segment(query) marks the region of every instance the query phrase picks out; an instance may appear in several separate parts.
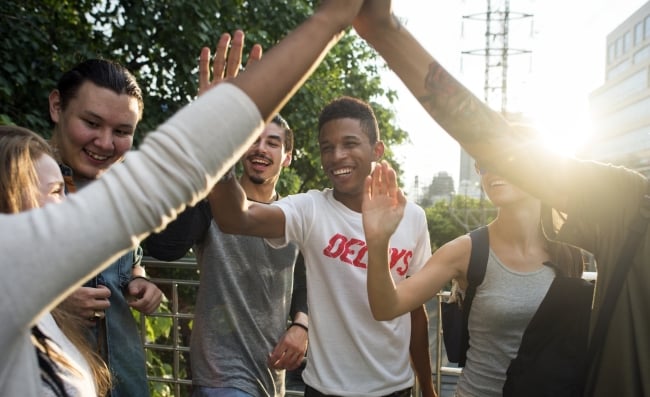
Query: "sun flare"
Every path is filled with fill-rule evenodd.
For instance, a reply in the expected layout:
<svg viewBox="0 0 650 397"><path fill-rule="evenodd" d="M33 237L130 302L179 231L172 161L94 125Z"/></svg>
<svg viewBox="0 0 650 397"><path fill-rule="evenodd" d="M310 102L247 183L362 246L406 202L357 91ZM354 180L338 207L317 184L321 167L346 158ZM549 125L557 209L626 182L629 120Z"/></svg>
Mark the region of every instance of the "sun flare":
<svg viewBox="0 0 650 397"><path fill-rule="evenodd" d="M591 129L591 124L588 119L570 118L553 119L547 118L546 119L535 123L540 133L540 137L542 144L552 151L565 156L573 156L579 153L582 148L586 145Z"/></svg>

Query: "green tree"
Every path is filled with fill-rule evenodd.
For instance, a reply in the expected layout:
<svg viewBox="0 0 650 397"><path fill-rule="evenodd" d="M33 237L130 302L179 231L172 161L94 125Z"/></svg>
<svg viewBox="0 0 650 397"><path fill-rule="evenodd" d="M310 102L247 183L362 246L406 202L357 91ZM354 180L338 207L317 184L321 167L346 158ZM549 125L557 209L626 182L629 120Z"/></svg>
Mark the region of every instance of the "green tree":
<svg viewBox="0 0 650 397"><path fill-rule="evenodd" d="M457 195L452 197L451 201L447 200L442 200L438 201L432 206L425 209L430 236L432 249L434 251L445 243L475 228L488 223L493 220L496 214L496 210L489 201L476 199L465 196Z"/></svg>
<svg viewBox="0 0 650 397"><path fill-rule="evenodd" d="M0 65L0 123L5 124L13 123L27 127L47 137L50 133L50 126L48 108L48 96L65 67L73 64L82 59L95 56L104 36L86 21L86 16L92 9L94 2L86 0L5 0L0 3L0 52L2 61Z"/></svg>
<svg viewBox="0 0 650 397"><path fill-rule="evenodd" d="M48 96L62 72L84 59L96 57L117 60L134 73L144 91L145 111L136 136L136 146L146 134L194 99L197 88L197 63L200 47L207 46L214 48L221 33L241 29L246 32L248 46L258 42L267 50L312 12L317 0L287 0L282 2L269 0L198 0L189 2L184 0L1 0L0 5L0 53L4 62L0 66L0 123L13 123L30 128L46 137L50 135ZM313 75L281 112L295 132L296 139L293 165L284 174L278 187L279 192L284 195L329 185L321 169L317 138L317 117L324 104L341 95L355 96L371 103L376 113L387 151L385 157L399 171L399 165L393 159L392 147L404 141L408 134L395 123L393 111L388 107L396 100L396 92L382 86L379 71L383 66L372 49L351 32L331 51ZM168 322L146 319L147 340L160 344L174 335ZM149 374L164 377L170 374L170 362L167 356L149 353ZM178 304L190 313L195 291L178 291ZM166 269L152 276L162 278L184 278L178 269ZM151 390L154 396L170 395L169 387L155 381ZM180 326L180 338L187 342L191 325L184 321Z"/></svg>
<svg viewBox="0 0 650 397"><path fill-rule="evenodd" d="M0 122L11 122L31 128L45 136L49 135L49 116L47 112L47 96L62 72L84 58L99 57L113 59L123 64L136 75L145 93L145 111L136 136L136 146L146 132L153 129L194 98L197 87L197 62L200 46L215 46L221 33L241 29L247 33L247 44L258 42L266 49L270 48L292 28L307 17L317 2L310 0L289 0L282 2L267 0L250 1L236 0L204 0L189 2L182 0L59 0L3 0L0 11L2 39L0 50L5 61L0 69ZM280 184L279 189L282 195L327 186L327 179L321 171L316 137L317 115L327 102L341 95L356 96L371 103L376 112L384 140L388 147L386 157L399 171L399 165L392 158L390 147L406 140L406 132L395 125L392 110L380 103L392 103L396 98L396 93L383 87L378 72L377 55L353 33L345 36L330 53L308 82L281 111L296 133L296 151L293 165Z"/></svg>

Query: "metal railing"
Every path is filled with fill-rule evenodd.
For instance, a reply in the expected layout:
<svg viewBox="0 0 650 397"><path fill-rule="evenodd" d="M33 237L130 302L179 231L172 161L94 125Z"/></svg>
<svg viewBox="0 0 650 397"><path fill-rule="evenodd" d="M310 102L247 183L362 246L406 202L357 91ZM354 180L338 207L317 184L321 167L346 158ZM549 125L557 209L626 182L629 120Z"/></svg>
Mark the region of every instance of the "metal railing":
<svg viewBox="0 0 650 397"><path fill-rule="evenodd" d="M190 396L191 387L191 369L189 365L189 339L186 333L190 323L194 317L193 308L194 302L183 302L182 289L191 289L198 290L199 285L198 268L195 261L191 258L186 258L176 261L169 262L157 260L150 257L143 257L143 263L151 280L164 292L167 299L163 309L149 315L139 313L135 316L139 321L140 333L149 363L148 378L152 387L152 394L180 397ZM160 343L161 335L152 334L151 323L160 320L170 322L169 336L161 338L165 341ZM293 385L287 382L286 396L304 396L302 385ZM416 381L413 390L412 396L420 396L419 386ZM162 362L152 365L151 360L156 356ZM165 368L165 371L155 371L156 366Z"/></svg>
<svg viewBox="0 0 650 397"><path fill-rule="evenodd" d="M145 257L143 263L152 280L163 290L167 299L166 306L168 310L160 310L150 315L139 314L141 336L149 361L155 356L162 361L158 364L166 369L157 373L151 368L156 366L149 364L148 379L156 389L167 389L159 395L171 395L176 397L189 396L191 388L191 369L189 365L189 335L190 323L194 317L193 308L194 301L183 301L184 295L195 295L199 285L198 268L195 261L191 258L170 262L156 260L150 257ZM442 320L440 306L442 301L449 296L449 292L441 291L437 296L437 302L431 302L426 306L430 319L430 338L434 385L439 396L452 395L455 384L462 369L448 365L442 337ZM151 329L143 319L148 319L149 323L157 321L166 321L170 323L169 334L161 344L159 335L151 335ZM288 386L286 396L303 396L302 387L292 388ZM596 277L596 272L585 272L583 278L594 281ZM419 386L416 382L412 396L420 396Z"/></svg>
<svg viewBox="0 0 650 397"><path fill-rule="evenodd" d="M151 362L148 371L148 378L154 389L159 390L165 389L172 395L177 397L190 395L191 385L191 374L189 368L189 339L185 337L183 331L194 317L193 310L182 304L180 290L184 288L197 290L199 285L198 276L198 268L195 261L191 259L184 259L172 262L159 261L149 257L144 257L143 263L152 280L165 293L167 310L159 310L149 315L140 314L140 333L147 356L148 362L154 357L163 357L158 365L166 370L153 373ZM166 319L171 322L168 335L165 339L165 344L159 341L160 335L152 335L145 319L153 321ZM173 270L176 275L172 277L156 276L158 274L164 274L166 269ZM161 392L162 396L168 393Z"/></svg>

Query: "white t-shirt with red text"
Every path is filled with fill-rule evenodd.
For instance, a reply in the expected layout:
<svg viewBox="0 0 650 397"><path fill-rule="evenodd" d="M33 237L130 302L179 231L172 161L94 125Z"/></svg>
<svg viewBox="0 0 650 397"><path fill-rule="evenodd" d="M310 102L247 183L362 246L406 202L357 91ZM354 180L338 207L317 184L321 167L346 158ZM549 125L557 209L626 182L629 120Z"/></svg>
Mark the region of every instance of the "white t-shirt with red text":
<svg viewBox="0 0 650 397"><path fill-rule="evenodd" d="M367 251L361 213L351 210L335 199L331 188L289 196L273 204L283 209L286 219L285 239L267 239L270 246L279 247L291 241L297 244L305 259L310 323L307 365L302 377L305 383L324 394L346 396L381 396L413 386L414 377L410 364L409 347L411 325L409 313L390 321L375 321L369 307L366 285ZM402 220L390 241L391 272L396 283L419 270L431 254L429 235L424 210L412 203L408 203Z"/></svg>

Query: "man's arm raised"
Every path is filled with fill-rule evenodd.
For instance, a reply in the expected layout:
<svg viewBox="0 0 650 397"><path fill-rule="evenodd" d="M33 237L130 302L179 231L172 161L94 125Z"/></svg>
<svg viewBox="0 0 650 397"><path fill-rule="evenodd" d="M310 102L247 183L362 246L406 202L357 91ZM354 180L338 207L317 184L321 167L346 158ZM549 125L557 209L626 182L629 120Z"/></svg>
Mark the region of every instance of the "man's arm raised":
<svg viewBox="0 0 650 397"><path fill-rule="evenodd" d="M390 67L400 78L436 122L455 139L476 159L482 164L502 175L539 198L559 209L565 208L570 176L565 172L567 159L554 154L537 144L531 144L530 135L513 126L498 113L490 108L460 83L436 61L399 21L392 12L390 0L375 0L365 2L353 25L357 32L382 55Z"/></svg>

